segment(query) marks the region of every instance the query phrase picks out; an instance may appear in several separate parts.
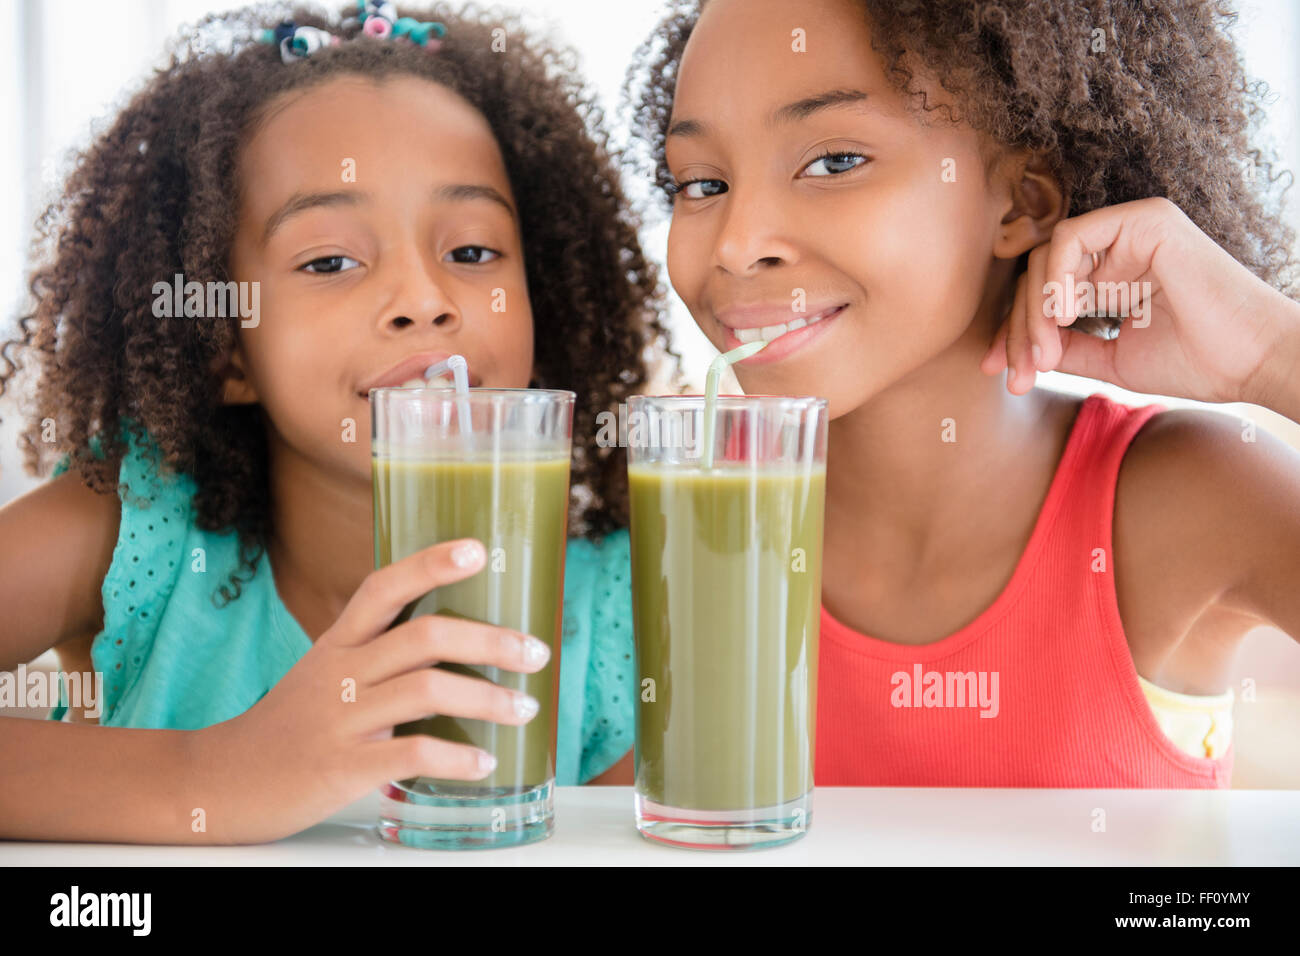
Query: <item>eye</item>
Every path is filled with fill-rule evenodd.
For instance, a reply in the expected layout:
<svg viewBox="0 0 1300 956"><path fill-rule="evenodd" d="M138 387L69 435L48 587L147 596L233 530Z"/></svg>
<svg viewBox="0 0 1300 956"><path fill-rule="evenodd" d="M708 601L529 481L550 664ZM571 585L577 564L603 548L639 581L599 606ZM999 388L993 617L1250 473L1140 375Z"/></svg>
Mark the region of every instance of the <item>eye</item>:
<svg viewBox="0 0 1300 956"><path fill-rule="evenodd" d="M823 154L803 169L805 174L816 176L839 175L850 171L868 161L867 157L851 152L831 152Z"/></svg>
<svg viewBox="0 0 1300 956"><path fill-rule="evenodd" d="M695 200L707 198L727 192L728 188L724 181L711 179L702 179L700 180L692 180L670 186L669 190L670 196L684 195L689 199Z"/></svg>
<svg viewBox="0 0 1300 956"><path fill-rule="evenodd" d="M456 248L449 253L452 261L470 264L479 264L488 262L499 257L499 253L486 247L469 245Z"/></svg>
<svg viewBox="0 0 1300 956"><path fill-rule="evenodd" d="M351 268L359 266L357 260L344 256L328 256L312 260L301 267L301 271L305 271L318 274L332 274L347 271ZM345 266L344 263L352 263L350 267Z"/></svg>

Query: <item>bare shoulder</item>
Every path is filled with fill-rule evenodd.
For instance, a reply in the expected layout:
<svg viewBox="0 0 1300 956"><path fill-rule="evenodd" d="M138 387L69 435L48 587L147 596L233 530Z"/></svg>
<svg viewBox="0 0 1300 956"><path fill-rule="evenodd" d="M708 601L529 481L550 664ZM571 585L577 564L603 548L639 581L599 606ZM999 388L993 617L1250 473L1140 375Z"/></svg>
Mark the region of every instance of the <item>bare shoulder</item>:
<svg viewBox="0 0 1300 956"><path fill-rule="evenodd" d="M1164 667L1183 674L1185 685L1210 685L1241 637L1253 627L1271 621L1262 608L1240 598L1253 588L1264 587L1270 564L1295 571L1300 565L1300 453L1250 422L1221 412L1196 409L1171 409L1153 416L1135 435L1121 463L1116 492L1114 523L1116 586L1121 615L1138 670L1148 676Z"/></svg>
<svg viewBox="0 0 1300 956"><path fill-rule="evenodd" d="M112 560L120 522L120 500L116 494L94 492L75 472L68 472L37 487L0 507L0 603L6 619L0 630L0 665L9 666L33 659L47 649L72 641L82 641L102 628L103 613L101 587Z"/></svg>

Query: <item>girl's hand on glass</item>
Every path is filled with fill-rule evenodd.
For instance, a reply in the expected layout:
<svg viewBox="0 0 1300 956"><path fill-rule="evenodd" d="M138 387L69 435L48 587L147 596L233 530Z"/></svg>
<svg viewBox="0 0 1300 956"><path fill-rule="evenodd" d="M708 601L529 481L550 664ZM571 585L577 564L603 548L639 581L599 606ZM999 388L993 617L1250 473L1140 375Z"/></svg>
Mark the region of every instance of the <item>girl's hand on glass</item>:
<svg viewBox="0 0 1300 956"><path fill-rule="evenodd" d="M445 661L529 673L539 671L550 660L550 648L535 638L470 620L422 614L389 629L403 609L432 590L472 576L482 568L485 556L481 542L468 539L441 543L368 574L336 622L259 702L236 718L197 732L196 769L210 788L223 795L214 808L230 819L209 813L206 820L215 842L264 842L297 833L392 780L422 776L463 780L480 780L494 769L495 758L476 747L420 734L393 736L395 725L438 714L518 725L531 721L539 706L533 698L486 681L430 666Z"/></svg>

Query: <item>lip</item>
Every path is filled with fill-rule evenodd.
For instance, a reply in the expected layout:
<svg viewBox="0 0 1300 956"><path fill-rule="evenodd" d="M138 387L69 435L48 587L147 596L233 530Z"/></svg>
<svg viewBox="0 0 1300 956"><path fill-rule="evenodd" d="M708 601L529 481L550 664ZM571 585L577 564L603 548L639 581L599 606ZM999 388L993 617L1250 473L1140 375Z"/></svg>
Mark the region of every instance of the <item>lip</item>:
<svg viewBox="0 0 1300 956"><path fill-rule="evenodd" d="M445 360L455 353L443 351L427 351L413 354L387 369L371 377L356 391L360 397L368 399L370 390L375 388L394 387L415 378L423 378L423 373L429 366ZM473 366L466 361L470 387L478 387L482 380L475 374Z"/></svg>
<svg viewBox="0 0 1300 956"><path fill-rule="evenodd" d="M736 365L753 366L779 361L810 344L823 335L849 307L849 303L832 303L795 317L825 315L820 321L785 333L772 340L758 353L740 361ZM723 351L729 351L743 344L737 336L737 330L763 327L788 321L791 313L788 305L778 308L765 307L759 308L729 309L715 314L724 334Z"/></svg>

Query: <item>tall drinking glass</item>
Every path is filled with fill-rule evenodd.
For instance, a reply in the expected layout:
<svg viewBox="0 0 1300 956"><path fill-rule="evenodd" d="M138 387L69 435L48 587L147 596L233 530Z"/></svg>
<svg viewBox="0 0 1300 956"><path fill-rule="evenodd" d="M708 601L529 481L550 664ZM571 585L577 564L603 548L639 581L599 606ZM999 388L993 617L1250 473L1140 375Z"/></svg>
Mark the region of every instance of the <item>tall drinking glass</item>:
<svg viewBox="0 0 1300 956"><path fill-rule="evenodd" d="M539 714L521 727L439 714L395 727L395 735L424 734L477 746L493 754L499 762L490 776L474 782L421 777L391 782L382 792L379 830L385 840L420 847L449 849L518 845L546 838L552 831L560 643L574 392L527 389L470 389L467 395L443 388L383 388L370 391L375 565L379 568L433 544L457 538L477 538L487 550L484 569L470 578L438 588L407 606L394 624L421 613L471 619L533 635L552 648L548 666L533 674L443 662L436 666L530 694L540 702Z"/></svg>
<svg viewBox="0 0 1300 956"><path fill-rule="evenodd" d="M826 401L814 398L720 396L717 401L712 467L705 469L701 460L705 402L702 396L643 397L629 399L628 432L634 621L638 688L635 752L635 800L637 829L650 840L694 848L728 848L776 845L798 838L811 823L827 427Z"/></svg>

